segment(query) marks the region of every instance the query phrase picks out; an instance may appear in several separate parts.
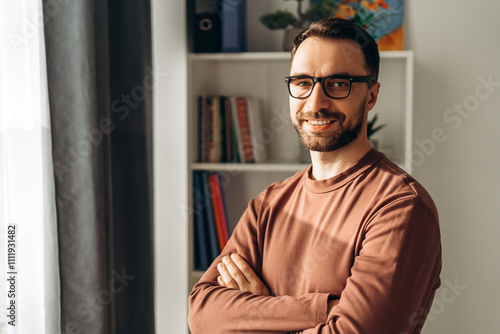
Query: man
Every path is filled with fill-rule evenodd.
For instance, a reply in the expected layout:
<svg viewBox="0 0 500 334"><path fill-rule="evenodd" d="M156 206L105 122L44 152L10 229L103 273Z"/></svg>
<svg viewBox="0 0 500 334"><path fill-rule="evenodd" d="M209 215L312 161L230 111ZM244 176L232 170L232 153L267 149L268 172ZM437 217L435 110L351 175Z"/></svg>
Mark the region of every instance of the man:
<svg viewBox="0 0 500 334"><path fill-rule="evenodd" d="M241 332L264 333L419 333L431 306L435 290L440 286L441 249L437 210L428 193L410 176L369 145L366 134L367 114L376 103L380 85L377 81L379 61L378 49L372 37L350 22L338 19L326 19L313 24L295 39L292 53L291 74L286 80L290 95L290 110L293 123L303 144L311 151L312 166L282 182L275 183L250 202L226 247L191 292L189 322L193 333L228 333Z"/></svg>

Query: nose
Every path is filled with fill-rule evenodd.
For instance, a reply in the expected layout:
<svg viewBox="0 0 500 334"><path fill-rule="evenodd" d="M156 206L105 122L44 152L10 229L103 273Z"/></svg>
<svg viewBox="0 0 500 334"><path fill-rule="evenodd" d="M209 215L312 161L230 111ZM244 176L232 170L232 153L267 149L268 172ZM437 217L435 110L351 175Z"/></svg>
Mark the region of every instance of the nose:
<svg viewBox="0 0 500 334"><path fill-rule="evenodd" d="M313 88L311 95L307 98L307 102L306 105L310 111L315 111L324 109L328 109L332 102L332 99L327 96L326 95L321 86L320 82L317 82Z"/></svg>

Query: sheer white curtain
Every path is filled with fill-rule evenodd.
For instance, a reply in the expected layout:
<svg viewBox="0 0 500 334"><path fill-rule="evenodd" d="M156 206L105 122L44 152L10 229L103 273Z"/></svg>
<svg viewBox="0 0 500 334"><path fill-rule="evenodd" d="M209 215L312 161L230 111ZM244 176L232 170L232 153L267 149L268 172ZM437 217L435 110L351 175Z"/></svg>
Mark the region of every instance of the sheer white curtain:
<svg viewBox="0 0 500 334"><path fill-rule="evenodd" d="M52 164L50 126L46 77L45 52L43 33L43 17L41 0L17 0L15 1L1 1L0 6L0 208L2 254L1 266L3 275L0 280L2 292L12 291L12 287L6 279L14 276L15 298L9 293L0 293L0 307L3 311L0 319L1 327L0 333L60 333L60 319L56 215L54 195L54 180ZM15 225L15 267L7 268L6 244L13 241L7 232L8 225ZM15 299L15 327L8 324L11 319L3 314Z"/></svg>

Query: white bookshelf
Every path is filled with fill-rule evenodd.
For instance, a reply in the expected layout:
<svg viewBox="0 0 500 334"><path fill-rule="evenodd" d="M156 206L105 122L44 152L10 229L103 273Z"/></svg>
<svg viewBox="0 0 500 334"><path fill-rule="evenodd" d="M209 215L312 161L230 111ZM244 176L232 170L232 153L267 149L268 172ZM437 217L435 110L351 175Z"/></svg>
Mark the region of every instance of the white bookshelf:
<svg viewBox="0 0 500 334"><path fill-rule="evenodd" d="M226 182L224 189L226 196L229 224L233 228L246 207L249 200L257 195L268 185L275 181L284 179L303 169L309 165L300 160L300 143L290 119L288 105L288 94L283 77L289 74L290 52L246 52L242 53L188 54L188 156L190 193L188 207L192 205L192 172L198 170L215 171L225 175ZM197 153L197 96L202 94L234 96L255 96L261 101L264 125L272 134L272 140L268 141L269 161L262 163L196 163ZM370 119L376 112L379 116L379 124L386 123L386 127L373 136L379 141L379 147L387 156L411 174L412 170L411 159L412 155L413 51L382 51L379 80L381 88L377 104L369 115ZM189 225L190 281L192 286L199 279L202 273L193 269L193 219L189 216Z"/></svg>

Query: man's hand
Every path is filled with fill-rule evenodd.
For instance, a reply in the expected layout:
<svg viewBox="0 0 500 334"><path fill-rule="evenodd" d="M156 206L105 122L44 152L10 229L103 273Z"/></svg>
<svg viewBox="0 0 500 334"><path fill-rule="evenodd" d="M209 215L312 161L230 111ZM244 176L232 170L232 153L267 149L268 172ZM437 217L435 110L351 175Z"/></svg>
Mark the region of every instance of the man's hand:
<svg viewBox="0 0 500 334"><path fill-rule="evenodd" d="M218 264L217 268L220 274L218 278L218 283L222 286L242 291L247 291L257 295L267 296L271 295L268 289L247 263L237 254L232 254L231 257L224 256L223 262Z"/></svg>

